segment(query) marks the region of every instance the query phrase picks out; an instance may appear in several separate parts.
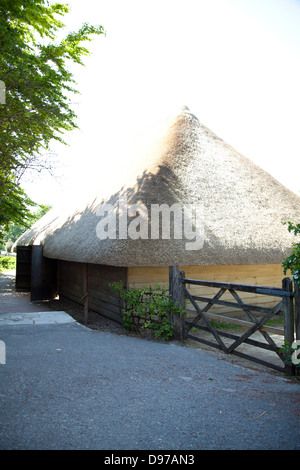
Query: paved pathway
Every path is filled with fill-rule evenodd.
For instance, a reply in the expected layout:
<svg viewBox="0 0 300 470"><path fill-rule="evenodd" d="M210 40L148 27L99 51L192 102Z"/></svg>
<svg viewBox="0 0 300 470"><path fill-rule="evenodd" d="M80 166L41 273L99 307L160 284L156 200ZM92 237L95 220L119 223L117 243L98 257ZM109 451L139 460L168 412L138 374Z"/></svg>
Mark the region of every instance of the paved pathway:
<svg viewBox="0 0 300 470"><path fill-rule="evenodd" d="M36 307L31 324L20 324L26 319L0 325L0 344L5 345L5 360L0 366L0 449L78 449L104 449L110 456L112 450L150 450L183 451L237 449L245 450L300 449L300 395L299 383L286 378L244 368L209 355L205 352L162 342L153 342L127 336L92 330L73 321L39 324L37 319L48 315L46 310L29 302L28 296L22 295L25 312ZM13 291L0 306L0 317L6 316L10 297L13 303L16 299ZM10 314L23 314L19 304L18 310Z"/></svg>
<svg viewBox="0 0 300 470"><path fill-rule="evenodd" d="M0 326L10 326L36 324L55 324L66 323L75 321L72 317L65 312L49 310L47 307L47 303L39 302L30 302L30 294L27 292L16 292L14 287L15 281L15 272L11 271L4 274L0 275Z"/></svg>
<svg viewBox="0 0 300 470"><path fill-rule="evenodd" d="M64 312L60 311L46 311L44 312L27 312L2 314L0 318L0 326L12 326L30 324L57 324L74 322L75 320L70 316Z"/></svg>

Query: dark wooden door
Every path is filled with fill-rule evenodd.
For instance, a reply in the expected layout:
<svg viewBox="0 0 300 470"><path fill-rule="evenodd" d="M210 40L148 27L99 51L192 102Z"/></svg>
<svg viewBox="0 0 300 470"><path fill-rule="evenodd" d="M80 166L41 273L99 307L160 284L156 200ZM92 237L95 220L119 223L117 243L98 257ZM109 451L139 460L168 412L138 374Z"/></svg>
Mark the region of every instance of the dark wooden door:
<svg viewBox="0 0 300 470"><path fill-rule="evenodd" d="M55 298L57 294L57 260L55 259L47 258L43 256L43 246L38 245L32 247L31 281L31 301L51 300Z"/></svg>
<svg viewBox="0 0 300 470"><path fill-rule="evenodd" d="M30 291L31 287L31 268L32 250L32 246L17 246L16 276L15 284L16 290Z"/></svg>

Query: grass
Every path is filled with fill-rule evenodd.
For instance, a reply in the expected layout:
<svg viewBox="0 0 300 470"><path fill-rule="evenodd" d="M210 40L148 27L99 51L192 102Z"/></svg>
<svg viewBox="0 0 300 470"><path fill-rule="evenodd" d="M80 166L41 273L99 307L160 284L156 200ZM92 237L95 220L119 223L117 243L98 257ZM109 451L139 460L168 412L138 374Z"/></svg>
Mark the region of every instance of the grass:
<svg viewBox="0 0 300 470"><path fill-rule="evenodd" d="M210 323L214 329L236 329L240 328L240 326L236 324L227 323L219 321L211 320L209 320ZM199 330L195 327L193 327L192 326L191 331L195 331Z"/></svg>
<svg viewBox="0 0 300 470"><path fill-rule="evenodd" d="M273 327L279 326L283 326L284 324L284 319L282 315L276 315L265 323L265 325L270 326L275 326Z"/></svg>
<svg viewBox="0 0 300 470"><path fill-rule="evenodd" d="M209 320L214 329L236 329L241 328L241 326L236 324L227 323L220 321ZM269 326L280 327L284 325L284 320L282 316L278 315L277 315L267 321L264 325Z"/></svg>
<svg viewBox="0 0 300 470"><path fill-rule="evenodd" d="M235 324L227 323L220 321L210 320L211 325L216 329L218 328L225 329L229 329L240 328L240 325Z"/></svg>
<svg viewBox="0 0 300 470"><path fill-rule="evenodd" d="M6 256L0 256L0 273L3 273L11 270L16 269L16 257Z"/></svg>

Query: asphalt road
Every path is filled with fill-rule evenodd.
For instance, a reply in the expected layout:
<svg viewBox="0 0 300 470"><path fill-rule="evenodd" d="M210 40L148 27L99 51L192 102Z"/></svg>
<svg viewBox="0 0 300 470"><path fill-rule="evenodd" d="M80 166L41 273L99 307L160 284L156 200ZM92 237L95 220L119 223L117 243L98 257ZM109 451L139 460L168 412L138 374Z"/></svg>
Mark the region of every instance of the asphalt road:
<svg viewBox="0 0 300 470"><path fill-rule="evenodd" d="M0 339L6 347L5 364L0 364L0 449L49 450L77 450L94 449L117 450L226 450L276 450L300 449L299 402L300 393L299 382L282 377L241 367L208 355L204 351L194 350L177 345L143 340L138 338L91 330L73 321L69 323L53 324L1 325L0 330Z"/></svg>

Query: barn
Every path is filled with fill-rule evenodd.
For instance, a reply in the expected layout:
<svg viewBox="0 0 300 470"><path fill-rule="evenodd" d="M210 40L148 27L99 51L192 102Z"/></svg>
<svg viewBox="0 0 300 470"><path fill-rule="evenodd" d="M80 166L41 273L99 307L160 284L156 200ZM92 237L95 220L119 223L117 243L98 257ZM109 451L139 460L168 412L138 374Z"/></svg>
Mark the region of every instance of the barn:
<svg viewBox="0 0 300 470"><path fill-rule="evenodd" d="M283 276L281 263L290 253L293 237L282 222L289 220L300 223L300 198L281 184L269 174L233 148L204 126L188 108L184 107L174 114L156 124L135 140L130 148L123 151L130 164L119 181L111 180L107 185L83 195L73 208L53 209L17 240L14 248L17 253L16 288L31 290L31 300L51 299L58 294L81 304L88 299L89 308L116 321L121 321L118 304L109 287L109 282L122 280L126 286L150 285L157 282L168 284L168 265L178 264L189 278L280 287Z"/></svg>

